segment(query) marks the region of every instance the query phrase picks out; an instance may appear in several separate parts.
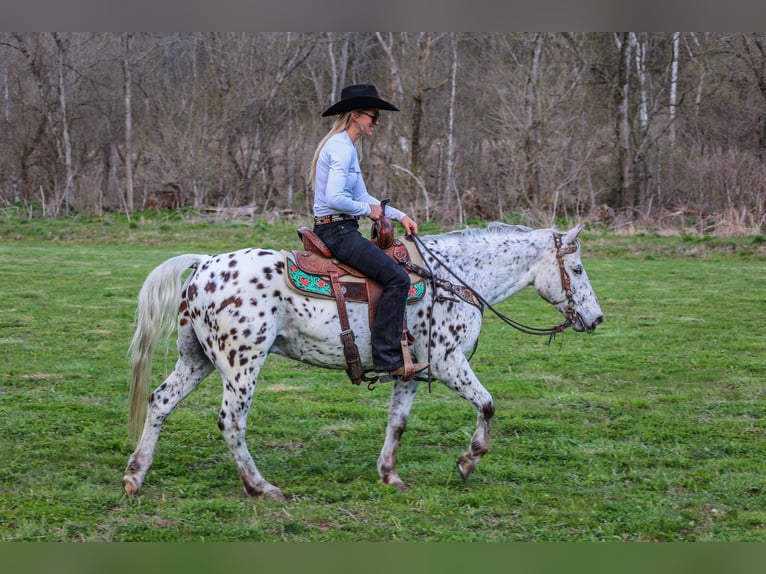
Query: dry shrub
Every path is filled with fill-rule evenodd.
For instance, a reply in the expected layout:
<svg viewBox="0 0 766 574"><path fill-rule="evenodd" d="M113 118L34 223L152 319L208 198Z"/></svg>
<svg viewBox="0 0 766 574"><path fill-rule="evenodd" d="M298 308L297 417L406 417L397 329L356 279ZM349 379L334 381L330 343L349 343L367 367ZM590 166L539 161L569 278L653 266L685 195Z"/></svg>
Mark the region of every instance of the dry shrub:
<svg viewBox="0 0 766 574"><path fill-rule="evenodd" d="M766 165L755 154L744 151L731 150L701 157L690 154L676 157L677 210L685 218L694 217L701 232L725 235L740 235L744 233L759 233L766 220Z"/></svg>
<svg viewBox="0 0 766 574"><path fill-rule="evenodd" d="M731 208L716 216L708 218L708 225L711 233L718 237L729 237L760 234L764 226L765 218L764 213L756 214L748 212L745 208L735 209Z"/></svg>

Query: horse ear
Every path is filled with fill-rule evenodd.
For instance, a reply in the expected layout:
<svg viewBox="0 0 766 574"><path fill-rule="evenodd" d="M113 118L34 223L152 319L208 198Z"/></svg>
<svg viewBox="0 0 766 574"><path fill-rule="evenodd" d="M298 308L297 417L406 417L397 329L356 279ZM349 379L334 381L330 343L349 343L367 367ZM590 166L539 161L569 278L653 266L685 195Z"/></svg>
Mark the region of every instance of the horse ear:
<svg viewBox="0 0 766 574"><path fill-rule="evenodd" d="M583 225L579 224L573 228L568 231L563 238L562 245L573 245L575 242L579 234L583 230Z"/></svg>

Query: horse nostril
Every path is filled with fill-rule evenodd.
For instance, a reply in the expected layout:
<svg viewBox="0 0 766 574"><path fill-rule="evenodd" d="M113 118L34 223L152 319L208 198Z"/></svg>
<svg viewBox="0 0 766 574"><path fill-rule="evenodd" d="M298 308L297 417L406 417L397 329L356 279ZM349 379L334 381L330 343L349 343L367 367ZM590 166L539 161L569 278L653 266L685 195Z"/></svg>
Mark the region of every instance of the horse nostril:
<svg viewBox="0 0 766 574"><path fill-rule="evenodd" d="M602 315L600 315L594 320L593 325L594 328L598 325L602 323L604 320L604 316Z"/></svg>

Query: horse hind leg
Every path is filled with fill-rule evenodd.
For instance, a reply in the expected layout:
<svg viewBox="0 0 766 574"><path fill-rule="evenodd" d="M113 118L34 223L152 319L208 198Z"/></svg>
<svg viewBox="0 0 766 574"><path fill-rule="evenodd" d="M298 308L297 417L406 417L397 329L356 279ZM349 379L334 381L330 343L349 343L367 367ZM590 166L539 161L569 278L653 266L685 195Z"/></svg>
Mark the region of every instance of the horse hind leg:
<svg viewBox="0 0 766 574"><path fill-rule="evenodd" d="M203 379L213 371L213 365L204 354L192 332L179 335L179 357L173 371L151 395L142 433L135 450L129 459L123 479L123 489L127 495L132 496L137 493L152 465L156 446L163 423L175 407L196 388Z"/></svg>
<svg viewBox="0 0 766 574"><path fill-rule="evenodd" d="M246 364L235 369L222 370L223 394L222 404L218 419L218 426L233 457L247 495L253 497L272 498L280 501L286 499L280 489L264 479L257 468L246 444L246 433L247 417L256 385L257 375L267 356L264 350L249 359Z"/></svg>
<svg viewBox="0 0 766 574"><path fill-rule="evenodd" d="M419 382L414 380L406 381L397 380L392 391L385 441L377 462L377 469L382 482L387 485L392 486L402 492L408 492L408 488L399 476L396 467L396 455L400 442L401 437L405 430Z"/></svg>

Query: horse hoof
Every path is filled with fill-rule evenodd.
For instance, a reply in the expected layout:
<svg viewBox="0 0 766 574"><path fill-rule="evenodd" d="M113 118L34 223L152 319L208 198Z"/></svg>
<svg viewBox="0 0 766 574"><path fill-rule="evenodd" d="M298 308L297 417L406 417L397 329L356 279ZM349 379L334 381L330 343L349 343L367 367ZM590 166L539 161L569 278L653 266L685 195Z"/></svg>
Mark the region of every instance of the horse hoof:
<svg viewBox="0 0 766 574"><path fill-rule="evenodd" d="M456 463L457 469L461 477L461 478L465 483L473 470L473 468L471 465L467 468L464 468L461 460L457 460Z"/></svg>
<svg viewBox="0 0 766 574"><path fill-rule="evenodd" d="M390 481L389 485L395 488L400 492L405 493L409 492L409 488L400 480L396 480L391 482Z"/></svg>
<svg viewBox="0 0 766 574"><path fill-rule="evenodd" d="M272 490L271 488L263 493L263 498L269 498L283 503L286 499L283 493L276 487Z"/></svg>
<svg viewBox="0 0 766 574"><path fill-rule="evenodd" d="M123 479L123 489L126 495L130 497L135 496L139 489L139 485L138 485L133 477L125 476Z"/></svg>
<svg viewBox="0 0 766 574"><path fill-rule="evenodd" d="M269 499L280 501L286 501L285 497L279 488L269 484L269 485L263 488L249 488L245 485L244 489L246 494L250 497L254 498Z"/></svg>
<svg viewBox="0 0 766 574"><path fill-rule="evenodd" d="M398 476L394 478L389 477L381 482L386 485L395 488L400 492L404 493L409 492L409 489Z"/></svg>

